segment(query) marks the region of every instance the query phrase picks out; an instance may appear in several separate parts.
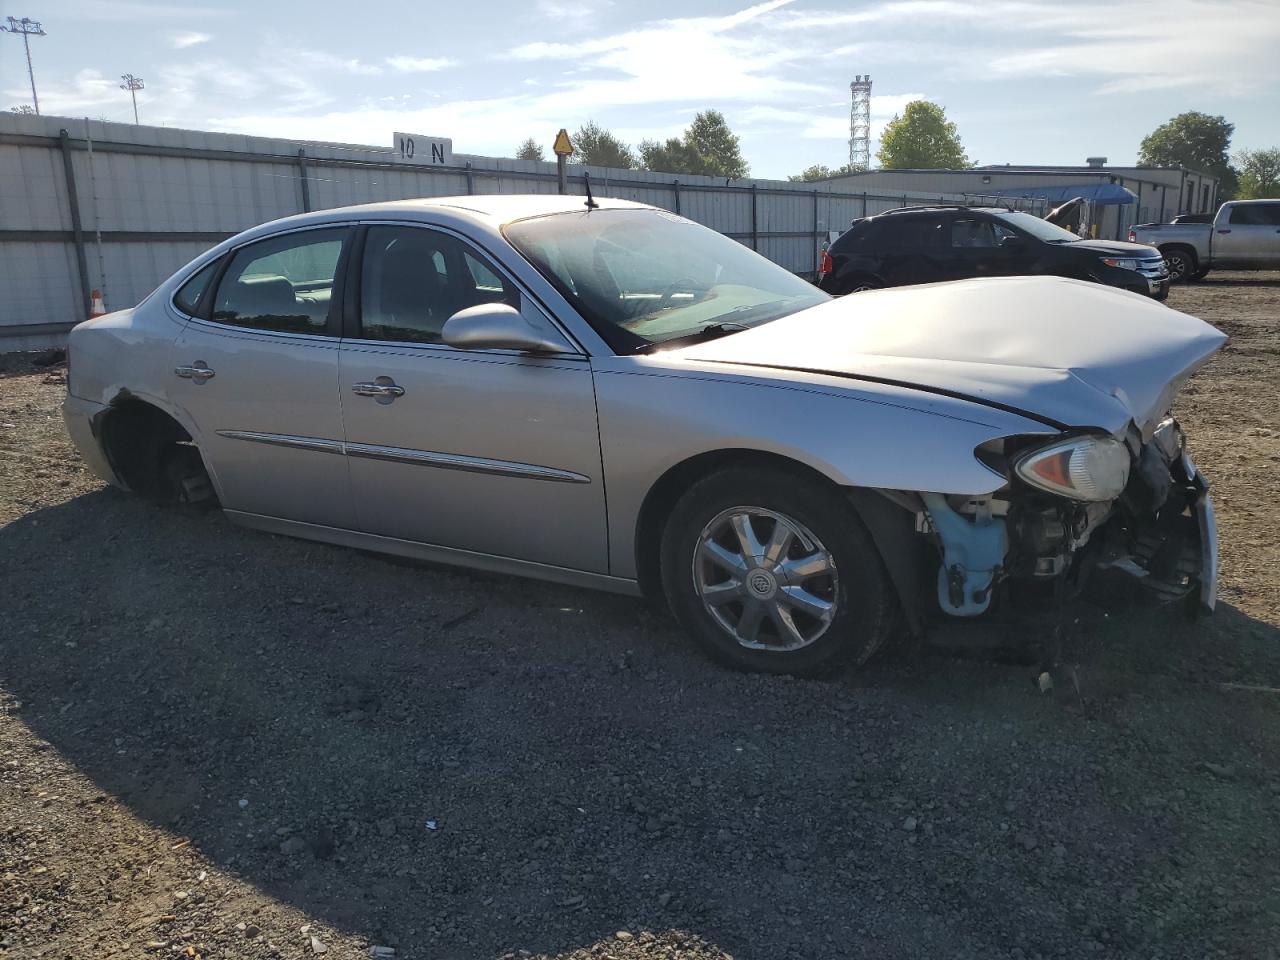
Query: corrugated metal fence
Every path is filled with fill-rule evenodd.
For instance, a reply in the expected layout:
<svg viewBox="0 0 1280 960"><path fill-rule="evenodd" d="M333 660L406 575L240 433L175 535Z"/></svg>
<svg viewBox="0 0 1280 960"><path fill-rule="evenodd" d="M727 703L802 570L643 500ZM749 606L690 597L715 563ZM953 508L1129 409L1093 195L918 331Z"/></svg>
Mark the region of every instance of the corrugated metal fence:
<svg viewBox="0 0 1280 960"><path fill-rule="evenodd" d="M486 193L556 193L556 164L460 155L447 167L410 164L389 148L295 141L59 118L0 114L0 345L7 350L50 344L88 313L90 290L102 290L108 310L134 305L176 269L212 245L252 225L300 212L381 200ZM571 166L570 190L580 194L587 176L596 195L634 200L670 209L736 239L797 274L813 276L827 232L845 228L852 219L900 206L932 202L1003 205L1043 213L1043 202L915 192L856 192L812 184L762 180L726 181L716 178Z"/></svg>

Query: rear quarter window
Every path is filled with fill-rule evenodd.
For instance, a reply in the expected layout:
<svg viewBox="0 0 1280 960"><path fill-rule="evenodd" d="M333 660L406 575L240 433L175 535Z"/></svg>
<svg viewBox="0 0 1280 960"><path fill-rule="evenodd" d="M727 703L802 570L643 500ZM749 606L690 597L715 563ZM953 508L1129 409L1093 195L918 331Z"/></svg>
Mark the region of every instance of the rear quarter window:
<svg viewBox="0 0 1280 960"><path fill-rule="evenodd" d="M174 304L183 312L192 316L198 316L202 305L210 288L212 280L221 262L220 257L201 269L182 285L174 296Z"/></svg>

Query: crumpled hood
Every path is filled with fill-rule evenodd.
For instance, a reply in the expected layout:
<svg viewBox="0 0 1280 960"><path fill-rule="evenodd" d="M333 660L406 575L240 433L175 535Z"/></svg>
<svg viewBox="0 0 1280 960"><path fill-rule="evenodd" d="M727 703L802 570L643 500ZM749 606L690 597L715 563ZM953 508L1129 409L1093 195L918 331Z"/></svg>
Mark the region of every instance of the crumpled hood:
<svg viewBox="0 0 1280 960"><path fill-rule="evenodd" d="M818 305L756 328L671 351L670 357L891 382L927 391L962 396L983 404L1020 411L1057 427L1096 427L1118 434L1133 420L1146 435L1167 411L1184 382L1220 348L1227 338L1207 323L1142 296L1087 282L1051 277L1017 277L960 281L861 293Z"/></svg>

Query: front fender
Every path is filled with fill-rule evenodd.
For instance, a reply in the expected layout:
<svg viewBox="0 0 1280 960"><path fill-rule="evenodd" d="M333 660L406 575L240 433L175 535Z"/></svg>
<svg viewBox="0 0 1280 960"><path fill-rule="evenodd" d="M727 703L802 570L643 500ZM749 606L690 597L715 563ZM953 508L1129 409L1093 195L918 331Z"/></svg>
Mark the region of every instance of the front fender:
<svg viewBox="0 0 1280 960"><path fill-rule="evenodd" d="M814 469L840 486L980 495L999 489L1006 480L974 458L974 448L989 440L1016 434L1053 433L1044 424L974 403L881 384L852 385L833 377L814 376L792 380L719 373L705 365L684 363L678 372L651 358L605 358L594 363L603 463L607 486L611 573L623 577L635 577L635 528L640 509L649 491L670 469L693 457L722 450L752 450L781 456Z"/></svg>

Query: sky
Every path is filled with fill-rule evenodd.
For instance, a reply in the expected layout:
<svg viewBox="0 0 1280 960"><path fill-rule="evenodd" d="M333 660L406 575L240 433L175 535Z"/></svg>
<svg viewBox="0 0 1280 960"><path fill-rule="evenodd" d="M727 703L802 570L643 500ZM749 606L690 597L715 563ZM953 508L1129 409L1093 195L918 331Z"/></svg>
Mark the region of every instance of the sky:
<svg viewBox="0 0 1280 960"><path fill-rule="evenodd" d="M753 176L782 178L817 162L836 167L848 159L849 83L858 73L873 76L872 137L911 99L942 103L975 163L1076 164L1099 154L1115 165L1134 163L1140 139L1168 117L1190 109L1224 115L1237 126L1233 148L1280 146L1280 0L1057 0L844 0L539 0L460 2L241 0L2 0L0 15L41 20L48 35L30 41L42 113L130 122L133 110L118 77L129 72L146 81L137 103L142 123L290 138L391 146L393 130L451 138L456 153L509 157L530 135L549 148L557 130L594 120L629 143L678 135L700 109L718 108L738 135ZM20 37L0 34L0 110L32 101Z"/></svg>

